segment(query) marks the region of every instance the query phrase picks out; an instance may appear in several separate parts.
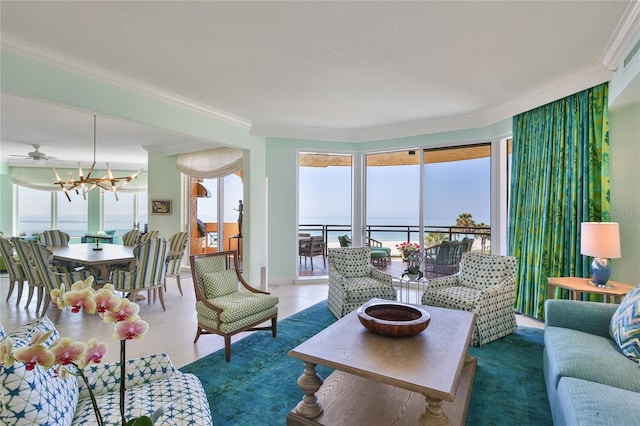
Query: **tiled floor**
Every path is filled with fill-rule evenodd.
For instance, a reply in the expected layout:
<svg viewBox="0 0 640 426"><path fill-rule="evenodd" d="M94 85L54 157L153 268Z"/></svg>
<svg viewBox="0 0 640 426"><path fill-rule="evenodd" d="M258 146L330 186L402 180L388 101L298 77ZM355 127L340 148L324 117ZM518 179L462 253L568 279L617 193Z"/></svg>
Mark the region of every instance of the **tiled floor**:
<svg viewBox="0 0 640 426"><path fill-rule="evenodd" d="M146 300L140 302L140 317L150 324L150 329L143 340L128 342L126 348L128 358L159 352L166 352L178 368L224 347L223 337L213 335L201 336L197 343L193 344L196 328L196 320L194 306L195 298L191 278L186 275L182 279L183 297L179 294L175 280L169 279L165 301L166 311L162 311L160 304L149 304ZM92 337L109 344L109 352L103 360L114 361L118 359L119 343L112 339L113 325L103 324L97 315L89 315L82 313L74 314L67 310L61 312L57 325L61 335L85 341ZM279 320L287 317L325 299L328 288L327 284L303 284L271 286L270 291L280 297L279 310ZM19 325L37 317L35 297L29 306L25 307L26 299L26 287L22 299L16 307L16 291L6 303L8 288L8 276L3 272L0 276L0 321L7 330L12 330ZM527 326L542 327L542 322L517 314L518 323ZM58 312L52 305L47 313L53 319ZM234 342L248 334L243 333L232 338ZM416 299L415 289L411 289L411 301Z"/></svg>

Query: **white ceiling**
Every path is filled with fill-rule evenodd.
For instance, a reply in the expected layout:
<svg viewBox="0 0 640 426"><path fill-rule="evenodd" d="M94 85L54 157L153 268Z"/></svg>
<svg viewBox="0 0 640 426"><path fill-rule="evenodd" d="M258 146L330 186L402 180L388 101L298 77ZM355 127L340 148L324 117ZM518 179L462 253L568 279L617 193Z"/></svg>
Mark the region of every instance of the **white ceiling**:
<svg viewBox="0 0 640 426"><path fill-rule="evenodd" d="M16 2L3 0L0 4L2 47L44 52L71 67L193 105L245 125L256 135L315 138L325 140L363 141L487 125L611 78L609 63L622 22L638 9L635 1L406 1L278 2L265 1L79 2ZM92 161L92 114L3 94L0 161L10 154L27 154L33 142L42 145L41 151L63 160ZM98 161L122 162L121 146L127 148L127 162L138 164L147 160L143 146L154 146L173 153L210 148L209 143L107 117L98 117Z"/></svg>

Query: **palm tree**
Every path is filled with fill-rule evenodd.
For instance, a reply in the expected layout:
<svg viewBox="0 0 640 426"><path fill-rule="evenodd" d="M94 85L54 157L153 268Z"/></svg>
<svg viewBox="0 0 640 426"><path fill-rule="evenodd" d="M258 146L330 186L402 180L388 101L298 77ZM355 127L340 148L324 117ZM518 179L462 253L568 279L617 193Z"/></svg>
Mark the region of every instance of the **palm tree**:
<svg viewBox="0 0 640 426"><path fill-rule="evenodd" d="M425 237L424 245L425 247L429 247L440 244L442 242L447 239L446 238L446 234L445 233L437 232L430 232L432 233L428 233Z"/></svg>
<svg viewBox="0 0 640 426"><path fill-rule="evenodd" d="M482 229L478 229L476 230L480 233L481 243L481 247L482 253L486 253L486 249L487 241L490 241L490 226L482 222L477 224L476 223L476 227Z"/></svg>
<svg viewBox="0 0 640 426"><path fill-rule="evenodd" d="M459 228L457 231L461 233L467 234L471 233L472 235L474 232L475 222L472 217L472 213L461 213L456 220L455 226Z"/></svg>

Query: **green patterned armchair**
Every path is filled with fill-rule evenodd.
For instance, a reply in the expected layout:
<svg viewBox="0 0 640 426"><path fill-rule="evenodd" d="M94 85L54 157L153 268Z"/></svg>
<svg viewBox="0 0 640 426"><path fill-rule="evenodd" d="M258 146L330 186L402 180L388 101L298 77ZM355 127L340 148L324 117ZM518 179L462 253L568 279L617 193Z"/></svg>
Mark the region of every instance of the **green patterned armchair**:
<svg viewBox="0 0 640 426"><path fill-rule="evenodd" d="M453 275L431 279L422 297L422 303L426 305L474 312L477 316L473 333L473 346L480 346L515 332L517 328L514 308L515 298L515 281L517 269L517 262L516 257L467 252L462 254L459 272Z"/></svg>
<svg viewBox="0 0 640 426"><path fill-rule="evenodd" d="M190 262L196 298L196 307L198 325L194 344L198 341L201 334L217 334L224 337L225 345L225 358L229 363L231 352L231 336L244 331L271 330L275 339L277 332L278 297L254 288L245 281L236 266L239 265L237 251L223 251L190 256ZM270 320L272 325L260 327L257 325Z"/></svg>
<svg viewBox="0 0 640 426"><path fill-rule="evenodd" d="M392 285L391 275L381 272L370 263L370 247L364 247L356 248L348 247L329 249L329 276L328 307L337 318L341 318L373 298L397 300L397 291Z"/></svg>

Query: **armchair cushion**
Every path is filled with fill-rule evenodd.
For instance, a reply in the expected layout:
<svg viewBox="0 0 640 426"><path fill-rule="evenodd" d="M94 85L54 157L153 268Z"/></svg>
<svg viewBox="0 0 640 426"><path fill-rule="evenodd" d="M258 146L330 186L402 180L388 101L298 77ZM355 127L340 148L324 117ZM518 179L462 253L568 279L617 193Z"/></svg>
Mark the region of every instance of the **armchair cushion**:
<svg viewBox="0 0 640 426"><path fill-rule="evenodd" d="M207 299L218 298L218 297L225 296L238 291L238 279L235 270L231 269L221 271L205 273L200 276L205 296Z"/></svg>
<svg viewBox="0 0 640 426"><path fill-rule="evenodd" d="M258 314L275 307L278 303L278 297L269 295L252 293L243 291L239 291L220 297L209 299L210 302L223 310L219 318L222 323L232 323L254 314ZM200 309L197 301L196 308L198 315L206 318L218 320L218 313L208 308L205 308L203 303L200 307L206 309Z"/></svg>
<svg viewBox="0 0 640 426"><path fill-rule="evenodd" d="M640 362L640 285L638 285L627 294L617 309L610 321L610 336L616 342L623 353L636 362Z"/></svg>
<svg viewBox="0 0 640 426"><path fill-rule="evenodd" d="M467 256L461 265L460 275L463 285L477 289L483 289L501 283L507 276L503 267L503 259L499 256L487 256Z"/></svg>

